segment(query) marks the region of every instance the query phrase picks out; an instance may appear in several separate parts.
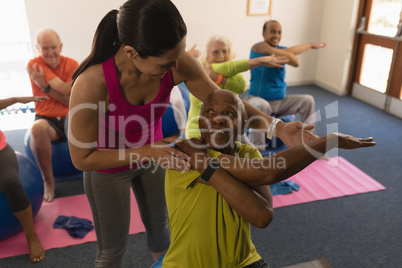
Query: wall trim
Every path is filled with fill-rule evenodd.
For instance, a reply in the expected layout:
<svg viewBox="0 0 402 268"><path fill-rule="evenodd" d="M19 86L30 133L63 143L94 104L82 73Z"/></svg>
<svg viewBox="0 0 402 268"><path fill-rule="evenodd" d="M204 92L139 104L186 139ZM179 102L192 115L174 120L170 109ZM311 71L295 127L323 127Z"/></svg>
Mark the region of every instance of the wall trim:
<svg viewBox="0 0 402 268"><path fill-rule="evenodd" d="M391 102L389 110L389 113L398 117L402 119L402 100L400 99L394 98L396 97L391 97Z"/></svg>
<svg viewBox="0 0 402 268"><path fill-rule="evenodd" d="M339 96L342 96L346 95L346 92L339 89L335 87L329 85L325 83L318 80L315 80L314 83L315 84L320 87L326 90Z"/></svg>

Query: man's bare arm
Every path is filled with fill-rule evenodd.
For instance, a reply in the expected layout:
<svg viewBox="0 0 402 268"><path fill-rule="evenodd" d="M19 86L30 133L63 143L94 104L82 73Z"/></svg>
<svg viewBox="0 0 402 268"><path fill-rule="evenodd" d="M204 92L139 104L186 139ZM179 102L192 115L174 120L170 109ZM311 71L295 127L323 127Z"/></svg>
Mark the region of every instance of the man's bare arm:
<svg viewBox="0 0 402 268"><path fill-rule="evenodd" d="M50 86L50 87L58 93L62 95L66 95L69 96L71 92L72 82L73 81L67 82L65 82L60 79L61 78L56 77L51 79L47 82Z"/></svg>
<svg viewBox="0 0 402 268"><path fill-rule="evenodd" d="M263 42L259 44L255 44L252 48L254 51L260 54L268 55L283 56L287 57L290 61L286 64L293 66L294 67L298 67L300 63L299 60L295 54L285 49L280 49L273 47L266 42Z"/></svg>
<svg viewBox="0 0 402 268"><path fill-rule="evenodd" d="M325 48L328 45L324 42L310 42L312 43L307 43L290 47L286 49L284 49L296 55L302 54L303 53L308 50L313 49Z"/></svg>
<svg viewBox="0 0 402 268"><path fill-rule="evenodd" d="M48 93L47 91L47 94L62 104L68 107L69 105L70 95L63 95L56 91L55 91L52 87Z"/></svg>
<svg viewBox="0 0 402 268"><path fill-rule="evenodd" d="M351 136L339 133L330 133L320 138L310 142L289 148L261 160L240 158L222 154L218 158L222 167L235 177L243 182L252 186L265 185L270 185L285 180L304 169L318 158L327 152L336 147L344 149L354 149L364 147L370 147L376 144L372 138L359 139ZM272 163L277 163L273 167Z"/></svg>
<svg viewBox="0 0 402 268"><path fill-rule="evenodd" d="M16 103L28 103L33 101L36 102L40 102L49 98L45 96L28 96L26 97L12 97L4 99L0 99L0 109L3 109L7 107Z"/></svg>
<svg viewBox="0 0 402 268"><path fill-rule="evenodd" d="M55 77L51 79L47 82L45 81L44 68L48 68L50 67L38 65L37 63L33 63L32 69L28 64L27 69L27 70L31 79L34 81L37 86L43 89L45 89L49 86L60 95L64 95L69 96L71 92L72 81L66 82L65 82L58 77Z"/></svg>

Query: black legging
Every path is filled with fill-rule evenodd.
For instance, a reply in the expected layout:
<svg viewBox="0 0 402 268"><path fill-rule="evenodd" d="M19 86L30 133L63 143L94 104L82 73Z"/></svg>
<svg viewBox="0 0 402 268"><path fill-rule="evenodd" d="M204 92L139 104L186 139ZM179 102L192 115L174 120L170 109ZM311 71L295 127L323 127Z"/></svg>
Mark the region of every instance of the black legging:
<svg viewBox="0 0 402 268"><path fill-rule="evenodd" d="M8 144L4 149L0 151L0 191L2 191L7 201L12 212L18 212L23 210L27 208L30 204L30 200L28 196L24 190L19 180L18 175L18 163L16 155L13 148Z"/></svg>

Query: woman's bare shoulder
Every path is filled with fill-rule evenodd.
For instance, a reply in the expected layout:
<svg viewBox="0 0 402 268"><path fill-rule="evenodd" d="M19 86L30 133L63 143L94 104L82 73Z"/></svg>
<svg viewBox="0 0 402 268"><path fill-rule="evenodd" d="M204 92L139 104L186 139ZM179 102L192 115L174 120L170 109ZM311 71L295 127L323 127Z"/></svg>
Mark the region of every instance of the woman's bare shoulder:
<svg viewBox="0 0 402 268"><path fill-rule="evenodd" d="M72 94L76 93L82 96L90 97L98 99L104 99L107 94L107 88L102 67L100 63L87 68L84 72L79 75L75 81L72 90Z"/></svg>
<svg viewBox="0 0 402 268"><path fill-rule="evenodd" d="M180 59L178 65L178 69L173 72L175 77L175 82L179 83L185 81L193 79L195 77L197 77L204 72L202 64L193 56L186 52L185 52L181 58Z"/></svg>
<svg viewBox="0 0 402 268"><path fill-rule="evenodd" d="M104 74L103 71L102 66L101 64L97 64L89 67L82 73L80 75L77 79L77 80L80 79L86 81L88 81L95 84L105 84Z"/></svg>

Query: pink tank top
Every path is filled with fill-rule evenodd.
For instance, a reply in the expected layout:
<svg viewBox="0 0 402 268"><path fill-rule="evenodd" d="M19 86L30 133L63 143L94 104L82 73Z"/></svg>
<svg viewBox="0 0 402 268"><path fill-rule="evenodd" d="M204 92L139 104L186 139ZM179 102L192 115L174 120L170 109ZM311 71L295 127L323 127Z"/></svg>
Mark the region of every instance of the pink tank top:
<svg viewBox="0 0 402 268"><path fill-rule="evenodd" d="M0 150L2 150L7 146L6 137L4 133L0 130Z"/></svg>
<svg viewBox="0 0 402 268"><path fill-rule="evenodd" d="M170 70L162 77L159 91L154 100L144 105L137 106L131 104L127 101L122 93L117 76L114 58L113 56L102 64L103 71L109 95L110 103L110 107L106 113L100 112L98 149L108 149L129 148L138 147L155 142L163 138L162 129L162 116L165 112L169 104L171 90L174 84L171 72ZM134 164L127 166L103 170L97 170L100 172L109 173L121 171L139 166ZM135 155L131 158L138 160Z"/></svg>

